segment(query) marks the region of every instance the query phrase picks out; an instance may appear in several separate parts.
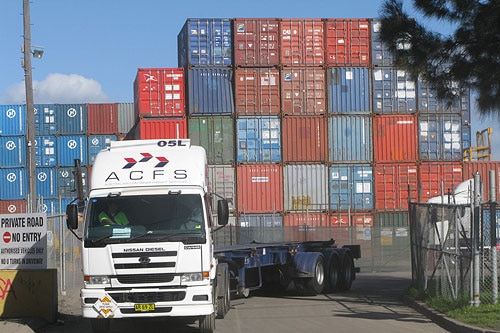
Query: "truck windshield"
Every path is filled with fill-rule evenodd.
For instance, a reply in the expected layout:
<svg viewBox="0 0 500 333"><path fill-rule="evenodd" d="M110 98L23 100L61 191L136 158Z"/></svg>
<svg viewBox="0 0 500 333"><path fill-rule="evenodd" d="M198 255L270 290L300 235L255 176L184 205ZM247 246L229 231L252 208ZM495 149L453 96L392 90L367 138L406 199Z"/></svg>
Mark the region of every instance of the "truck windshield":
<svg viewBox="0 0 500 333"><path fill-rule="evenodd" d="M127 196L94 198L90 199L88 204L85 227L85 245L92 245L101 246L108 243L127 242L153 242L161 240L175 241L198 242L205 241L205 212L202 197L197 194L167 194L165 195Z"/></svg>

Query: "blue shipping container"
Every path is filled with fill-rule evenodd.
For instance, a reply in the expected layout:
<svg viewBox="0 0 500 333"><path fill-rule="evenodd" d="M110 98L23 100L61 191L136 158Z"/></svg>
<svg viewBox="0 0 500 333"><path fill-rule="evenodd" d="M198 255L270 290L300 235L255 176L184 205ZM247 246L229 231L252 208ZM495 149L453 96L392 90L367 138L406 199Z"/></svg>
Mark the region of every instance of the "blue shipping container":
<svg viewBox="0 0 500 333"><path fill-rule="evenodd" d="M56 104L35 104L34 117L35 135L53 135L57 133L56 112Z"/></svg>
<svg viewBox="0 0 500 333"><path fill-rule="evenodd" d="M26 164L26 140L24 136L7 136L5 137L0 137L0 168L24 167Z"/></svg>
<svg viewBox="0 0 500 333"><path fill-rule="evenodd" d="M377 67L372 70L373 74L373 112L379 114L411 114L416 112L416 85L407 72L391 67Z"/></svg>
<svg viewBox="0 0 500 333"><path fill-rule="evenodd" d="M117 141L117 135L88 135L88 141L87 145L88 149L88 164L93 165L96 155L102 150L109 147L111 141Z"/></svg>
<svg viewBox="0 0 500 333"><path fill-rule="evenodd" d="M26 134L26 110L24 105L0 105L0 136L11 136L22 135Z"/></svg>
<svg viewBox="0 0 500 333"><path fill-rule="evenodd" d="M86 136L72 136L69 135L65 136L58 136L57 139L56 149L57 153L57 166L75 166L75 159L80 159L81 165L87 164L87 140Z"/></svg>
<svg viewBox="0 0 500 333"><path fill-rule="evenodd" d="M372 120L372 116L362 115L336 115L329 117L329 141L328 145L329 149L329 160L334 163L355 161L362 162L371 162L373 158Z"/></svg>
<svg viewBox="0 0 500 333"><path fill-rule="evenodd" d="M269 163L280 162L282 158L281 153L281 127L279 118L271 116L267 117L263 116L257 117L242 117L237 119L237 161L240 163Z"/></svg>
<svg viewBox="0 0 500 333"><path fill-rule="evenodd" d="M8 168L4 169L0 169L0 183L2 184L0 187L0 200L13 200L26 199L27 195L27 183L26 172L25 168Z"/></svg>
<svg viewBox="0 0 500 333"><path fill-rule="evenodd" d="M394 58L387 45L382 42L380 36L381 24L381 20L372 20L371 39L371 54L372 64L376 66L394 66Z"/></svg>
<svg viewBox="0 0 500 333"><path fill-rule="evenodd" d="M328 69L327 75L328 93L328 103L330 113L371 113L370 102L370 77L369 68L363 67L335 67Z"/></svg>
<svg viewBox="0 0 500 333"><path fill-rule="evenodd" d="M330 166L329 173L330 205L330 209L334 211L359 211L368 210L373 208L373 167L368 164L341 164Z"/></svg>
<svg viewBox="0 0 500 333"><path fill-rule="evenodd" d="M419 79L417 83L418 83L418 111L425 113L460 113L464 110L468 110L469 106L469 102L470 96L465 92L461 97L460 90L457 84L452 90L456 97L450 104L448 101L442 100L438 100L436 91L430 87L426 81Z"/></svg>
<svg viewBox="0 0 500 333"><path fill-rule="evenodd" d="M58 196L69 198L76 198L76 192L74 171L74 167L57 167L57 176ZM88 181L88 170L86 166L82 166L82 178L84 190L84 195L88 194L87 193L88 185L87 179Z"/></svg>
<svg viewBox="0 0 500 333"><path fill-rule="evenodd" d="M219 66L230 66L232 63L232 24L230 19L218 18L189 18L185 23L178 35L178 67L199 66L208 66L212 65Z"/></svg>
<svg viewBox="0 0 500 333"><path fill-rule="evenodd" d="M461 115L451 114L422 114L418 116L419 130L419 151L420 159L424 161L461 161L463 157L462 142L462 132Z"/></svg>
<svg viewBox="0 0 500 333"><path fill-rule="evenodd" d="M73 134L80 135L87 133L87 104L56 104L56 114L57 134L65 135L69 135Z"/></svg>
<svg viewBox="0 0 500 333"><path fill-rule="evenodd" d="M57 172L56 168L44 167L36 167L36 188L37 196L48 197L54 197L58 195L57 180Z"/></svg>
<svg viewBox="0 0 500 333"><path fill-rule="evenodd" d="M471 130L472 132L471 127L472 126L463 124L462 127L462 149L466 149L472 147Z"/></svg>
<svg viewBox="0 0 500 333"><path fill-rule="evenodd" d="M55 136L35 136L35 162L36 166L41 166L45 167L52 166L57 166L57 158L56 141L57 141Z"/></svg>
<svg viewBox="0 0 500 333"><path fill-rule="evenodd" d="M188 77L188 114L191 116L202 115L215 115L234 114L233 86L232 82L233 70L225 68L209 67L199 68L190 68L187 73Z"/></svg>

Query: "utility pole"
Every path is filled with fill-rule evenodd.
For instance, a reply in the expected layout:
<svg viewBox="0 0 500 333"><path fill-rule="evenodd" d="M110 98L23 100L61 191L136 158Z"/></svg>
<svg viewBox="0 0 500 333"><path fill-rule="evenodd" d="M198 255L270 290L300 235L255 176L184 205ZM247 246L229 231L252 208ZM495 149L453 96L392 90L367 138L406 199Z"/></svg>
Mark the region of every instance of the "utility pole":
<svg viewBox="0 0 500 333"><path fill-rule="evenodd" d="M36 181L35 148L34 111L33 82L32 84L31 45L30 16L30 7L29 0L23 0L23 12L24 34L24 41L23 54L24 52L23 65L25 76L26 105L27 135L26 133L27 152L27 169L28 191L28 212L37 212L36 201Z"/></svg>

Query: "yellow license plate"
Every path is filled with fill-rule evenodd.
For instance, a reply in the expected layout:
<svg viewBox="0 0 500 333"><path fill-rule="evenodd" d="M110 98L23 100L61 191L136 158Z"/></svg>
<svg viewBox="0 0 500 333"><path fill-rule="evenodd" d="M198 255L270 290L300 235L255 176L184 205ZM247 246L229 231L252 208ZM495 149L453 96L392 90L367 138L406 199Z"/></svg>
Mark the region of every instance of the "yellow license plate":
<svg viewBox="0 0 500 333"><path fill-rule="evenodd" d="M154 311L155 309L155 304L135 304L134 306L134 310L137 312L143 312Z"/></svg>

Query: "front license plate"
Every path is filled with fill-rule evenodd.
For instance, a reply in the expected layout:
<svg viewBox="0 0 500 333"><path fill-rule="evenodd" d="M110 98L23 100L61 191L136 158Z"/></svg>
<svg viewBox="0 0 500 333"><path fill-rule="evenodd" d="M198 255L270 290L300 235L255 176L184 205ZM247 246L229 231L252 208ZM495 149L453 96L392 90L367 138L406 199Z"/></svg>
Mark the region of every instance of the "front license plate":
<svg viewBox="0 0 500 333"><path fill-rule="evenodd" d="M154 311L155 309L155 304L135 304L134 307L135 311L138 312L143 312Z"/></svg>

